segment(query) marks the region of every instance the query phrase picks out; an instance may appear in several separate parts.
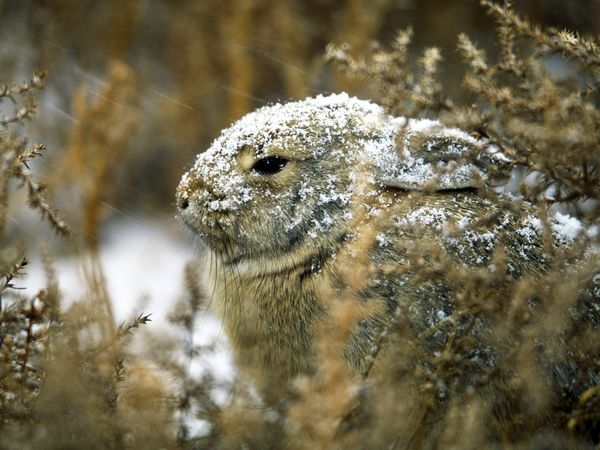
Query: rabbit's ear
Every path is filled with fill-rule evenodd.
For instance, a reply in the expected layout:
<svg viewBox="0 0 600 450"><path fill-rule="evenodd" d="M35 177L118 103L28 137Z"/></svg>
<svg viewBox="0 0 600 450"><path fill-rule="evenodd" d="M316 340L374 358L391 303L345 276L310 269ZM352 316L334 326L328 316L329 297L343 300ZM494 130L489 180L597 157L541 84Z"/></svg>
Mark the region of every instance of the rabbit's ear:
<svg viewBox="0 0 600 450"><path fill-rule="evenodd" d="M460 130L445 127L438 122L423 120L409 120L401 129L396 139L395 154L395 167L388 167L380 173L380 181L387 186L411 190L425 190L434 191L483 187L484 184L495 186L507 183L511 170L510 160L490 146L486 146Z"/></svg>

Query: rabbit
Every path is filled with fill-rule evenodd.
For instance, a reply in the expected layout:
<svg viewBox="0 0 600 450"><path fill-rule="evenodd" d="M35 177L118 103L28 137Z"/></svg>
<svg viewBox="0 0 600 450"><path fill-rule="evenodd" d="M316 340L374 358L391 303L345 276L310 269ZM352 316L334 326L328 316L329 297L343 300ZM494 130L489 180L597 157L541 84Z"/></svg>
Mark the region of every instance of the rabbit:
<svg viewBox="0 0 600 450"><path fill-rule="evenodd" d="M205 243L211 256L207 269L207 283L240 369L259 390L282 392L296 376L313 374L318 368L316 335L335 326L331 313L336 293L350 292L355 302L366 310L347 338L341 357L349 372L361 377L371 370L382 332L394 321L407 321L415 337L428 336L426 346L432 353L440 350L448 336L427 330L440 329L457 308L452 285L443 279L417 277L411 266L419 249L436 244L461 267L494 269L496 250L503 246L507 269L512 277L544 273L551 263L544 246L544 225L531 206L511 198L495 200L479 194L479 189L502 185L510 175L510 162L499 152L458 129L448 128L436 121L389 116L382 107L341 93L266 106L246 115L222 133L183 176L176 193L179 218ZM492 350L481 349L472 358L488 368L498 358ZM555 240L569 245L574 236L560 232L560 224L551 222ZM480 335L488 324L483 318L472 329ZM589 386L600 381L597 373L586 374ZM596 306L591 321L598 325L600 312ZM427 268L430 254L419 257ZM490 219L478 229L482 217Z"/></svg>

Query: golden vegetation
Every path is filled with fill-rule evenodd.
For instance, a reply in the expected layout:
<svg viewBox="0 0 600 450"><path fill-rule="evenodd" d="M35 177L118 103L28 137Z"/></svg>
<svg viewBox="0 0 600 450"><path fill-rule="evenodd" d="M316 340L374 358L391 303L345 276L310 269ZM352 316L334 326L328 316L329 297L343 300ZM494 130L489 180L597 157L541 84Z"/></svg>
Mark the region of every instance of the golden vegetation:
<svg viewBox="0 0 600 450"><path fill-rule="evenodd" d="M600 374L599 294L598 261L591 259L575 264L586 248L598 244L598 234L591 233L573 248L551 248L554 263L544 275L513 280L500 271L465 269L452 264L439 248L426 248L436 265L418 266L422 277L443 277L456 283L461 306L447 323L449 338L440 354L430 355L401 322L394 322L384 337L386 345L369 380L354 380L333 358L361 313L341 302L335 318L340 327L324 335L318 352L322 361L314 377L297 380L286 398L264 405L240 382L231 387L228 401L217 405L210 392L219 382L208 377L198 380L189 374L190 361L211 350L193 344L194 326L205 302L194 265L185 270L186 297L171 319L185 334L184 344L152 336L147 362L128 350L129 334L150 320L147 314L116 327L97 255L99 225L109 216L116 175L127 167L126 156L153 139L191 147L168 179L175 180L197 149L191 143L206 142L216 131L266 98L279 84L290 97L310 95L327 70L314 50L322 41L297 39L293 28L308 25L317 13L303 10L302 3L239 1L214 20L210 12L219 9L220 2L190 2L197 6L161 6L178 20L157 25L169 48L188 42L179 52L169 52L173 70L167 91L141 100L143 83L132 68L114 61L103 86L92 101L82 88L74 96L66 154L51 159L67 173L49 174L54 190L76 185L75 230L82 230L82 248L93 250L88 272L88 299L65 307L50 258L46 257L47 286L30 298L18 293L18 279L29 264L18 231L7 225L16 204L24 200L62 236L70 229L49 203L44 187L28 170L46 149L26 142L21 124L35 117L37 96L47 76L41 72L22 84L0 88L0 102L14 102L14 113L0 116L0 449L51 448L472 448L594 448L600 442L600 389L576 378L567 399L552 391L544 376L547 366L568 357L590 373ZM379 49L364 57L390 2L378 2L373 15L365 14L372 2L349 1L337 34L326 40L339 40L351 34L351 45L330 45L326 57L355 79L339 78L339 85L364 90L369 83L381 94L379 100L394 114L435 117L490 141L534 181L523 184L522 193L546 216L559 207L570 212L591 230L600 225L600 111L600 53L598 39L558 30L537 28L505 6L484 2L498 24L499 57L494 62L466 35L459 35L458 48L468 67L459 101L449 95L439 70L443 54L435 48L425 50L414 68L409 48L413 32L400 31L389 50ZM465 356L474 345L455 325L482 316L494 317L489 343L507 349L501 362L478 379L477 389L464 390L463 378L470 372ZM135 40L135 26L145 26L141 2L133 2L125 9L106 6L105 24L117 19L122 25L94 48L114 58L123 58ZM258 18L272 22L282 44L270 43L265 51L246 45ZM63 1L60 10L49 5L44 13L74 27L79 14L96 3ZM210 430L200 438L188 429L191 419L206 420ZM504 405L494 404L494 388L501 382L512 395ZM66 59L43 56L50 72ZM566 73L558 76L550 68L557 54ZM133 138L133 131L153 129L157 136ZM534 344L539 336L553 344L541 349ZM495 256L496 267L504 267L504 256L500 250ZM208 104L226 103L225 110L212 111ZM239 43L223 39L232 33L239 34ZM346 275L359 285L361 280L353 273ZM269 39L268 30L253 39Z"/></svg>

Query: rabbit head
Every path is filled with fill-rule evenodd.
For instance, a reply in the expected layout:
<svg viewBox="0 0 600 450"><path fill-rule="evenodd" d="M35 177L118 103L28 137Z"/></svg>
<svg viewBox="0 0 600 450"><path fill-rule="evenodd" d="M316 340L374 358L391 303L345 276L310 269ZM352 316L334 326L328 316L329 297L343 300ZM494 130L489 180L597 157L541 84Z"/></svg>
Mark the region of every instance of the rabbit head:
<svg viewBox="0 0 600 450"><path fill-rule="evenodd" d="M348 230L346 225L352 214L350 204L354 197L357 178L366 176L373 187L391 186L403 189L452 189L478 185L483 176L476 163L458 163L469 152L481 153L476 141L460 131L444 128L438 122L389 117L380 106L340 94L264 107L244 117L222 133L206 152L200 154L191 170L184 175L177 191L177 204L183 221L227 262L277 257L305 246L323 248L345 238Z"/></svg>
<svg viewBox="0 0 600 450"><path fill-rule="evenodd" d="M199 155L192 169L184 175L177 192L180 214L185 223L204 239L206 243L228 260L251 259L261 257L272 257L289 252L308 241L335 239L343 232L342 224L346 219L353 184L352 171L356 154L348 150L358 147L357 140L378 139L380 127L387 119L381 108L366 102L350 101L344 96L326 97L319 97L305 101L265 107L247 115L223 132L207 151Z"/></svg>

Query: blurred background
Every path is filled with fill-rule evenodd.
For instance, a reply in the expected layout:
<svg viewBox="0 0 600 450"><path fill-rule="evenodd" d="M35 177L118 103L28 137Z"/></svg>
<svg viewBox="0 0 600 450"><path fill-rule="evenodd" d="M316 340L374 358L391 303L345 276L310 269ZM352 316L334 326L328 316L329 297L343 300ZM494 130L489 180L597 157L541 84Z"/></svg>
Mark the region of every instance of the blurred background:
<svg viewBox="0 0 600 450"><path fill-rule="evenodd" d="M355 56L368 53L376 41L388 46L398 29L414 27L413 51L416 56L427 46L438 46L443 54L442 75L448 93L459 93L463 64L456 51L457 33L464 32L494 56L494 24L476 0L235 0L227 2L212 0L102 0L0 0L0 82L10 85L28 79L34 71L44 70L48 72L46 87L37 97L39 106L35 117L20 128L31 141L47 144L45 157L36 161L32 171L49 186L49 197L75 231L73 238L57 238L45 224L15 203L9 226L9 239L20 240L34 255L44 243L56 257L63 290L73 299L86 294L78 259L89 248L99 251L117 318L122 319L140 308L161 317L177 298L184 264L198 254L198 245L175 219L174 191L182 174L223 128L247 112L264 104L342 90L363 98L375 98L368 83L347 78L325 63L323 56L326 44L348 42ZM567 28L585 34L599 34L600 0L515 0L515 10L540 25ZM42 269L33 256L30 288L43 283ZM10 110L10 102L0 106Z"/></svg>

